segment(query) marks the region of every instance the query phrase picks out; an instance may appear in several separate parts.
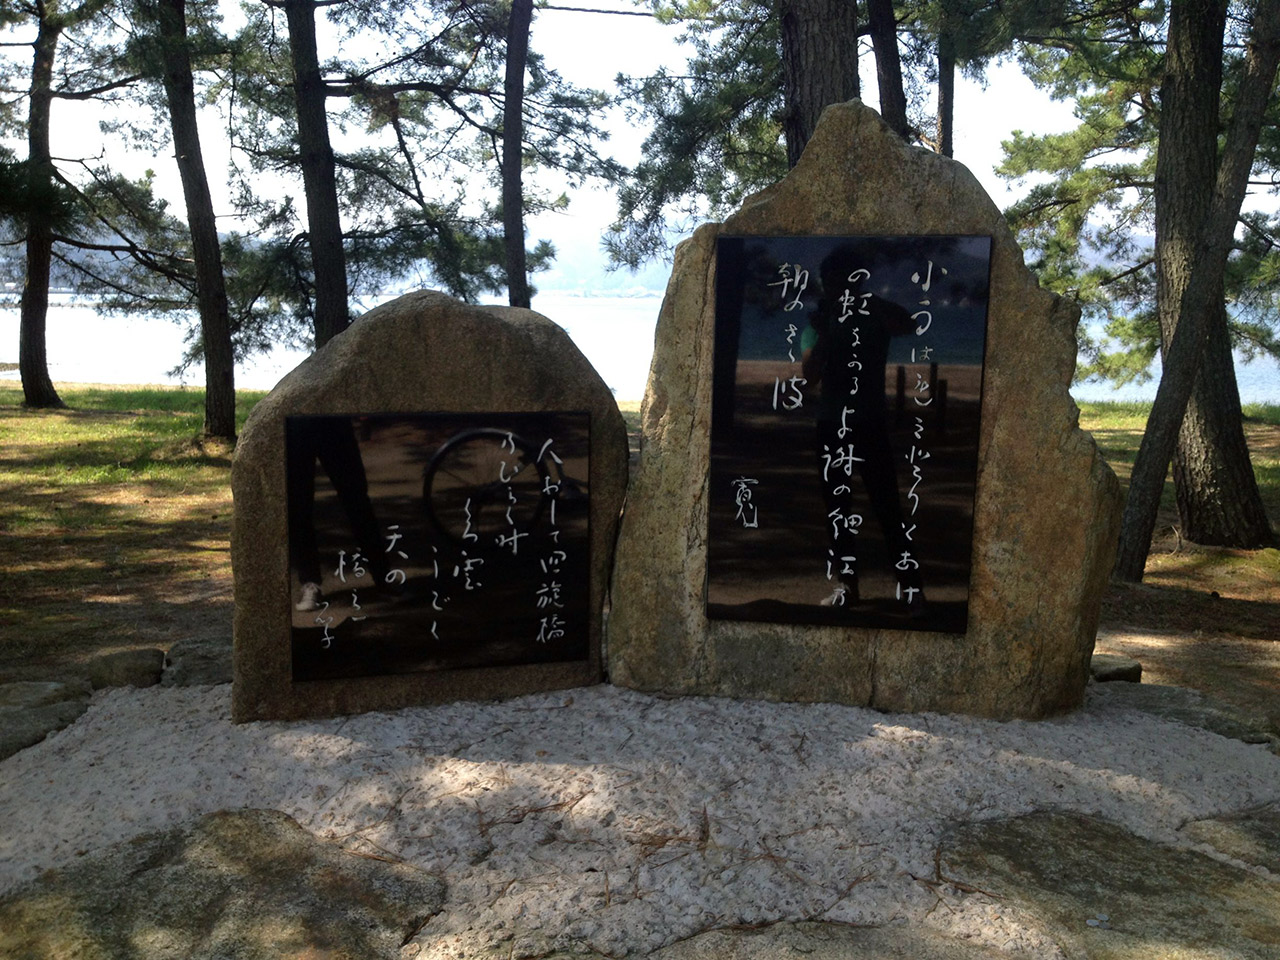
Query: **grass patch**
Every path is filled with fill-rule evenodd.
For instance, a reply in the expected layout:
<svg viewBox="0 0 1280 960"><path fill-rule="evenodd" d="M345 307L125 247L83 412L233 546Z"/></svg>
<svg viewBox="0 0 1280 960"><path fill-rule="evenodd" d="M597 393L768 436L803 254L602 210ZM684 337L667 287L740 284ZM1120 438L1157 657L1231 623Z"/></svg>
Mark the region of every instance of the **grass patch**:
<svg viewBox="0 0 1280 960"><path fill-rule="evenodd" d="M1092 433L1101 453L1116 473L1123 487L1127 491L1132 468L1151 408L1150 402L1085 402L1080 404L1080 426ZM1280 404L1251 404L1244 407L1244 428L1256 477L1264 504L1273 520L1280 515ZM1168 477L1162 493L1160 523L1169 526L1176 511L1172 478Z"/></svg>
<svg viewBox="0 0 1280 960"><path fill-rule="evenodd" d="M203 391L187 389L65 385L59 388L67 409L31 410L24 408L19 384L0 383L0 545L5 573L0 579L0 681L51 676L75 670L90 654L127 646L167 646L176 638L229 631L230 444L199 437L203 424ZM265 392L245 391L237 393L238 424ZM200 607L201 598L221 594L215 610Z"/></svg>
<svg viewBox="0 0 1280 960"><path fill-rule="evenodd" d="M179 637L229 637L231 612L229 445L202 440L203 392L195 389L61 385L64 410L26 410L18 384L0 381L0 674L0 680L54 678L73 671L89 657L110 650L142 646L166 648ZM1170 543L1171 483L1165 525L1148 566L1149 589L1113 591L1106 614L1184 631L1197 618L1244 637L1271 635L1280 606L1280 551L1226 551ZM1149 410L1147 403L1083 403L1080 424L1094 433L1105 456L1126 483ZM1280 516L1280 406L1248 407L1245 426L1263 496L1273 517ZM639 436L639 403L621 407L635 453ZM239 391L236 403L240 425L264 392Z"/></svg>

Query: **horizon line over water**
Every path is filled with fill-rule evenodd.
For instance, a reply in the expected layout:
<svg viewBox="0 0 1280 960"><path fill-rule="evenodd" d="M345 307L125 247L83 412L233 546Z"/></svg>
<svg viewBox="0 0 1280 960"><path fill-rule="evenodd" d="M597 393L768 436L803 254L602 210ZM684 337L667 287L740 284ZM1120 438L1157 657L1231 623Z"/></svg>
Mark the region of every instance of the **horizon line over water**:
<svg viewBox="0 0 1280 960"><path fill-rule="evenodd" d="M46 334L50 374L54 382L176 385L204 388L203 365L192 365L182 378L168 375L183 355L186 324L172 317L150 315L100 316L91 304L66 293L52 295ZM653 350L654 332L662 300L661 291L636 289L598 294L579 290L542 290L534 299L534 309L563 327L621 402L642 400ZM268 390L307 356L307 352L278 347L236 365L236 388ZM1280 364L1268 356L1246 363L1237 357L1236 372L1242 403L1280 404ZM1151 401L1155 396L1160 369L1157 357L1150 382L1115 388L1105 383L1073 384L1070 392L1077 401ZM17 304L0 301L0 361L17 360L19 320ZM18 370L0 372L0 379L19 380ZM484 305L502 305L502 300L490 299Z"/></svg>

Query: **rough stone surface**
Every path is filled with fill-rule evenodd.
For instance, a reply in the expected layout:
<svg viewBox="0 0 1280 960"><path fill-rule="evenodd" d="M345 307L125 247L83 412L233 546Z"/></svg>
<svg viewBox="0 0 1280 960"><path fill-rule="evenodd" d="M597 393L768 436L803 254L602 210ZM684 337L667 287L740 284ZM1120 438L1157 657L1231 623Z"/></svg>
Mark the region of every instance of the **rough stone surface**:
<svg viewBox="0 0 1280 960"><path fill-rule="evenodd" d="M215 685L232 682L232 644L229 636L226 640L208 639L196 639L180 640L171 646L165 658L165 668L160 681L163 686L186 686Z"/></svg>
<svg viewBox="0 0 1280 960"><path fill-rule="evenodd" d="M445 889L438 879L407 866L350 854L312 837L287 816L276 811L248 810L210 814L190 828L143 835L65 870L52 870L0 901L0 956L16 958L81 958L87 960L277 960L284 957L337 958L399 958L400 946L441 908Z"/></svg>
<svg viewBox="0 0 1280 960"><path fill-rule="evenodd" d="M125 686L146 687L159 683L165 660L165 652L159 649L147 648L121 651L98 656L88 663L85 673L94 689Z"/></svg>
<svg viewBox="0 0 1280 960"><path fill-rule="evenodd" d="M826 923L775 924L762 930L716 930L689 939L649 954L655 960L774 960L801 955L809 960L1009 960L1011 954L986 948L924 929L907 927L857 927Z"/></svg>
<svg viewBox="0 0 1280 960"><path fill-rule="evenodd" d="M0 708L32 708L87 697L92 689L86 680L75 679L67 681L20 681L0 685Z"/></svg>
<svg viewBox="0 0 1280 960"><path fill-rule="evenodd" d="M47 736L70 725L86 710L91 689L87 680L73 680L68 682L45 681L24 681L0 685L0 761L41 741Z"/></svg>
<svg viewBox="0 0 1280 960"><path fill-rule="evenodd" d="M593 683L601 678L600 621L627 476L627 430L609 389L562 329L540 314L518 308L469 306L437 292L412 293L372 310L292 371L256 406L238 441L232 476L235 511L231 541L235 592L233 715L237 721L354 713L464 697L493 697ZM289 637L290 619L284 441L286 415L427 412L535 412L548 410L585 410L591 413L590 529L591 545L591 662L545 665L508 670L480 669L335 681L292 682Z"/></svg>
<svg viewBox="0 0 1280 960"><path fill-rule="evenodd" d="M1094 653L1090 661L1090 670L1092 678L1098 682L1126 682L1137 683L1141 681L1142 667L1141 662L1119 655Z"/></svg>
<svg viewBox="0 0 1280 960"><path fill-rule="evenodd" d="M1269 722L1266 717L1247 715L1234 706L1192 689L1168 685L1146 684L1113 684L1108 687L1106 695L1110 700L1153 715L1210 731L1221 736L1256 744L1269 744L1274 751L1280 745L1280 739L1269 731Z"/></svg>
<svg viewBox="0 0 1280 960"><path fill-rule="evenodd" d="M1206 844L1220 853L1250 866L1264 868L1276 877L1280 877L1280 806L1274 804L1232 816L1194 821L1184 826L1182 833L1189 839L1197 843Z"/></svg>
<svg viewBox="0 0 1280 960"><path fill-rule="evenodd" d="M1113 824L1074 814L1038 813L1024 817L959 826L944 840L939 861L942 881L969 896L993 899L1005 915L1016 915L1042 928L1067 957L1105 960L1262 960L1280 955L1280 882L1201 853L1165 846L1138 837Z"/></svg>
<svg viewBox="0 0 1280 960"><path fill-rule="evenodd" d="M679 247L658 324L656 347L642 414L644 449L630 488L618 547L607 648L609 676L616 683L647 690L809 701L826 700L903 711L956 711L996 717L1040 717L1075 708L1083 699L1102 595L1113 559L1120 509L1119 485L1088 434L1078 429L1078 410L1067 392L1074 366L1076 308L1038 287L998 209L963 165L900 141L871 109L857 102L828 107L798 166L782 182L752 197L722 225L705 225ZM984 234L994 237L968 634L957 635L707 621L704 610L716 237L720 234Z"/></svg>

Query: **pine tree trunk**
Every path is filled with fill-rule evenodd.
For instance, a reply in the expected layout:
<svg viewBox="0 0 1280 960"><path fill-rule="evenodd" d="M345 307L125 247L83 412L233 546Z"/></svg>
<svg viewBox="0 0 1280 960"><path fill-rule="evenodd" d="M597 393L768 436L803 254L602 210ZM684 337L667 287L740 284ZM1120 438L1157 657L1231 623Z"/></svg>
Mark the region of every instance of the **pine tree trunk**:
<svg viewBox="0 0 1280 960"><path fill-rule="evenodd" d="M234 360L227 300L216 221L200 144L191 63L186 41L185 0L159 0L157 15L164 60L164 81L175 150L187 209L196 273L197 299L201 322L206 384L204 433L209 436L235 440Z"/></svg>
<svg viewBox="0 0 1280 960"><path fill-rule="evenodd" d="M1244 74L1236 93L1234 108L1216 173L1211 204L1190 245L1190 270L1180 302L1177 329L1165 352L1162 376L1133 469L1122 525L1114 576L1137 583L1142 578L1162 489L1211 326L1211 313L1222 306L1222 281L1263 120L1280 64L1280 0L1257 0L1248 43ZM1169 97L1176 107L1179 96L1191 93L1184 87L1178 88L1191 36L1205 31L1204 10L1189 2L1173 3L1168 45L1168 74L1161 114L1160 141L1186 133L1176 129L1181 113L1170 110Z"/></svg>
<svg viewBox="0 0 1280 960"><path fill-rule="evenodd" d="M46 332L53 239L53 226L47 213L33 206L26 225L26 271L20 310L19 368L24 392L24 405L35 408L64 407L48 373ZM34 46L28 122L29 172L33 184L42 185L52 182L54 174L49 141L53 67L61 29L42 16Z"/></svg>
<svg viewBox="0 0 1280 960"><path fill-rule="evenodd" d="M1197 242L1211 203L1217 167L1226 0L1190 0L1175 6L1173 16L1184 18L1190 29L1170 27L1169 66L1161 92L1162 113L1155 193L1156 207L1157 306L1163 348L1170 343L1180 319L1180 303L1194 263ZM1207 316L1208 339L1179 436L1173 469L1182 536L1194 542L1242 547L1270 545L1274 540L1252 469L1244 434L1219 272L1215 305Z"/></svg>
<svg viewBox="0 0 1280 960"><path fill-rule="evenodd" d="M794 167L826 106L859 97L856 5L848 0L782 0L781 15L782 53L784 81L784 108L783 127L789 166Z"/></svg>
<svg viewBox="0 0 1280 960"><path fill-rule="evenodd" d="M953 157L954 93L955 70L956 64L951 38L945 32L939 37L938 50L938 85L937 152L946 157Z"/></svg>
<svg viewBox="0 0 1280 960"><path fill-rule="evenodd" d="M1252 549L1276 545L1254 473L1242 426L1243 420L1224 308L1219 308L1221 316L1212 321L1204 354L1179 435L1178 444L1173 463L1173 475L1182 536L1194 543Z"/></svg>
<svg viewBox="0 0 1280 960"><path fill-rule="evenodd" d="M867 14L876 67L881 115L891 128L906 140L913 139L906 112L906 103L897 38L897 29L892 0L867 0Z"/></svg>
<svg viewBox="0 0 1280 960"><path fill-rule="evenodd" d="M532 304L528 281L523 213L524 198L522 184L524 79L532 14L532 0L513 0L508 29L505 70L502 163L502 189L505 255L510 305L528 308Z"/></svg>
<svg viewBox="0 0 1280 960"><path fill-rule="evenodd" d="M291 49L301 165L304 184L315 289L313 322L317 350L348 326L350 321L345 258L338 200L334 158L327 125L325 84L319 68L314 17L315 0L284 0Z"/></svg>

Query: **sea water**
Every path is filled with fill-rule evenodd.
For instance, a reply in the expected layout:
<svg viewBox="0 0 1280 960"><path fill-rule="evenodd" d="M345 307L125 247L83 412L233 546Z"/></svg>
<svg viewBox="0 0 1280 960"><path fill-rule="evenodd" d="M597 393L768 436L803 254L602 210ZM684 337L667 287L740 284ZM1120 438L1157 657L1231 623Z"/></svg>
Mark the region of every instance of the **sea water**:
<svg viewBox="0 0 1280 960"><path fill-rule="evenodd" d="M194 320L191 314L122 316L99 313L90 300L66 294L53 294L47 322L47 350L50 374L55 382L154 384L204 386L203 365L194 364L181 374L172 372L186 349L185 337ZM658 291L638 290L627 296L558 291L539 292L532 306L564 328L621 402L643 398L661 299ZM236 385L241 388L269 389L307 356L305 351L278 347L237 364ZM1265 356L1246 363L1239 357L1236 370L1242 403L1280 403L1280 364ZM1079 400L1151 400L1155 394L1159 369L1157 360L1152 381L1114 389L1108 384L1076 384L1070 392ZM15 302L0 303L0 362L17 363L20 317ZM0 378L15 380L20 377L16 369L0 373Z"/></svg>

